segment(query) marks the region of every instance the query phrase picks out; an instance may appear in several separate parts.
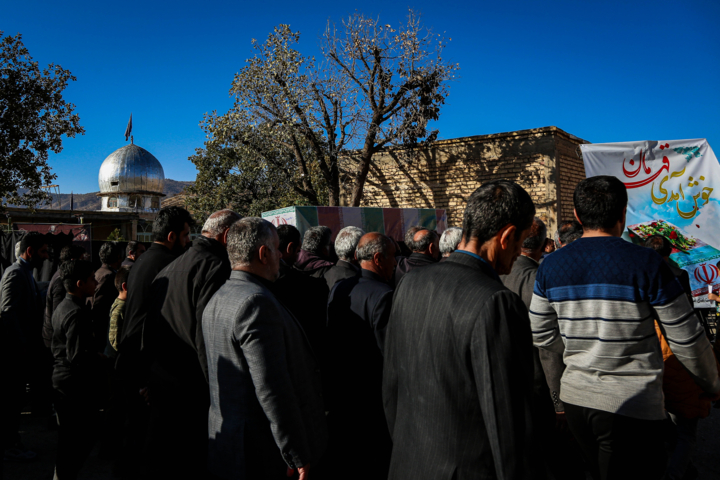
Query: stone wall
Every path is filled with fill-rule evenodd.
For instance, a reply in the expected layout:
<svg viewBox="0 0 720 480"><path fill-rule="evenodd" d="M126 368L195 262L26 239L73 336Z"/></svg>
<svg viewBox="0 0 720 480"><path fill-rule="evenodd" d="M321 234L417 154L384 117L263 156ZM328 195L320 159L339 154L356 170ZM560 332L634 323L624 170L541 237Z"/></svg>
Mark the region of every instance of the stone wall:
<svg viewBox="0 0 720 480"><path fill-rule="evenodd" d="M428 149L410 152L401 149L385 151L375 156L365 188L363 206L433 208L447 209L448 226L461 226L465 204L470 194L483 183L496 179L510 179L522 185L532 196L539 215L548 223L548 227L553 232L559 219L566 217L568 209L572 216L572 191L579 178L584 178L583 162L573 153L578 144L586 142L555 127L536 129L439 141ZM351 191L351 185L345 184L345 191ZM565 194L570 191L569 205Z"/></svg>

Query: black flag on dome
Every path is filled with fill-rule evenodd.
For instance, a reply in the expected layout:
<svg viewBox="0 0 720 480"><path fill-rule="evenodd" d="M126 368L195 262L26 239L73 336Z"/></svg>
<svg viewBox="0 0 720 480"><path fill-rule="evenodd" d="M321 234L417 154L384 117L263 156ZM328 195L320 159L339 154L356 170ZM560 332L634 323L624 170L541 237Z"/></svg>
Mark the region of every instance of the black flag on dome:
<svg viewBox="0 0 720 480"><path fill-rule="evenodd" d="M127 141L132 131L132 112L131 114L128 125L127 125L125 133L125 140Z"/></svg>

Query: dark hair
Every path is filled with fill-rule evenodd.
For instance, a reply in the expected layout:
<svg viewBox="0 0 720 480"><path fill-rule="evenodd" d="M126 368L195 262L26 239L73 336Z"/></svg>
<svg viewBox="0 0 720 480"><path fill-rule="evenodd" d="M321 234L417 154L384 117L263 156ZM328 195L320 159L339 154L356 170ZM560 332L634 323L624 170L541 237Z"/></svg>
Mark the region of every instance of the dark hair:
<svg viewBox="0 0 720 480"><path fill-rule="evenodd" d="M439 234L434 230L422 229L423 233L418 241L415 241L413 236L414 252L420 252L425 251L435 240L439 240ZM420 230L416 234L417 234Z"/></svg>
<svg viewBox="0 0 720 480"><path fill-rule="evenodd" d="M120 245L116 242L105 242L101 247L99 253L99 257L102 263L108 265L115 263L122 260L122 250Z"/></svg>
<svg viewBox="0 0 720 480"><path fill-rule="evenodd" d="M279 247L281 252L286 252L287 248L290 243L293 243L297 246L299 246L301 241L301 236L299 230L295 226L291 225L284 224L277 227L276 229L279 237L280 243Z"/></svg>
<svg viewBox="0 0 720 480"><path fill-rule="evenodd" d="M524 250L535 251L545 246L547 238L547 229L545 223L539 218L535 216L531 228L530 233L523 243L522 248Z"/></svg>
<svg viewBox="0 0 720 480"><path fill-rule="evenodd" d="M665 237L661 235L656 234L649 237L645 240L644 246L650 248L654 250L662 257L666 257L670 255L672 251L672 245L670 241Z"/></svg>
<svg viewBox="0 0 720 480"><path fill-rule="evenodd" d="M135 255L137 252L139 246L144 246L141 242L135 241L129 241L126 248L125 253L126 257L132 254Z"/></svg>
<svg viewBox="0 0 720 480"><path fill-rule="evenodd" d="M620 221L627 206L628 198L626 187L620 180L613 176L596 176L582 180L576 187L573 198L576 213L585 230L610 230Z"/></svg>
<svg viewBox="0 0 720 480"><path fill-rule="evenodd" d="M117 272L115 277L114 284L116 288L119 292L123 292L122 284L127 282L129 276L130 268L129 266L122 266Z"/></svg>
<svg viewBox="0 0 720 480"><path fill-rule="evenodd" d="M20 248L21 254L25 253L29 247L36 251L40 249L44 245L48 245L48 241L45 236L45 235L38 232L29 232L21 239L20 244Z"/></svg>
<svg viewBox="0 0 720 480"><path fill-rule="evenodd" d="M181 207L176 206L164 207L159 211L153 223L152 233L154 241L161 242L167 241L167 237L172 232L179 236L184 229L186 222L191 228L195 223L188 211Z"/></svg>
<svg viewBox="0 0 720 480"><path fill-rule="evenodd" d="M67 292L72 292L76 290L77 281L86 281L94 272L91 262L77 259L72 259L61 264L59 268L60 270L60 277Z"/></svg>
<svg viewBox="0 0 720 480"><path fill-rule="evenodd" d="M330 247L332 232L330 228L326 226L315 226L310 228L305 232L302 245L302 249L310 253L317 255L323 254L322 253L323 248Z"/></svg>
<svg viewBox="0 0 720 480"><path fill-rule="evenodd" d="M583 227L580 223L575 220L562 222L558 231L558 238L563 247L582 237L584 231Z"/></svg>
<svg viewBox="0 0 720 480"><path fill-rule="evenodd" d="M504 180L499 180L484 184L472 193L467 203L463 221L463 236L464 240L477 239L478 243L483 244L492 238L504 227L509 224L516 227L516 238L520 238L521 234L532 224L535 213L535 206L529 194L520 186L512 181Z"/></svg>
<svg viewBox="0 0 720 480"><path fill-rule="evenodd" d="M59 259L61 263L73 259L81 259L86 252L85 248L81 246L72 244L66 246L62 248Z"/></svg>

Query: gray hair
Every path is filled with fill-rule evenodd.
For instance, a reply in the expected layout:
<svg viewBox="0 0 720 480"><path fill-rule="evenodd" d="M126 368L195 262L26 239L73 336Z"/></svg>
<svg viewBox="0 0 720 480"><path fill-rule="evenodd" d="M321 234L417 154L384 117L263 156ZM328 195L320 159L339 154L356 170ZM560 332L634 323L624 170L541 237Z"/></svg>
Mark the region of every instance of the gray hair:
<svg viewBox="0 0 720 480"><path fill-rule="evenodd" d="M419 231L423 230L427 230L427 228L419 226L415 226L408 229L405 234L404 241L406 246L412 251L416 251L416 245L413 239L415 234Z"/></svg>
<svg viewBox="0 0 720 480"><path fill-rule="evenodd" d="M301 249L313 254L318 255L322 253L323 248L330 246L332 232L330 228L326 226L315 226L310 228L305 232Z"/></svg>
<svg viewBox="0 0 720 480"><path fill-rule="evenodd" d="M214 238L223 234L225 230L231 227L234 223L242 218L238 213L228 209L224 209L215 212L208 217L203 226L201 233L210 235Z"/></svg>
<svg viewBox="0 0 720 480"><path fill-rule="evenodd" d="M257 255L261 246L265 246L274 250L272 243L274 236L275 228L270 222L258 217L246 217L232 224L229 231L227 249L230 262L233 268L248 266Z"/></svg>
<svg viewBox="0 0 720 480"><path fill-rule="evenodd" d="M335 241L335 251L339 259L347 261L351 261L354 257L355 250L360 239L365 233L362 229L354 226L349 226L342 229L338 234Z"/></svg>
<svg viewBox="0 0 720 480"><path fill-rule="evenodd" d="M394 245L390 238L384 235L380 234L375 238L367 242L357 249L357 257L358 261L371 261L376 253L382 253L386 259L390 250Z"/></svg>
<svg viewBox="0 0 720 480"><path fill-rule="evenodd" d="M459 244L462 238L462 229L457 227L451 227L444 231L440 239L439 248L442 255L445 256L457 250Z"/></svg>
<svg viewBox="0 0 720 480"><path fill-rule="evenodd" d="M15 245L15 257L18 258L20 257L23 252L21 252L21 241L18 241Z"/></svg>
<svg viewBox="0 0 720 480"><path fill-rule="evenodd" d="M545 223L538 217L534 217L534 218L530 233L523 242L522 249L525 251L535 251L541 248L543 248L546 242L547 234L547 229Z"/></svg>

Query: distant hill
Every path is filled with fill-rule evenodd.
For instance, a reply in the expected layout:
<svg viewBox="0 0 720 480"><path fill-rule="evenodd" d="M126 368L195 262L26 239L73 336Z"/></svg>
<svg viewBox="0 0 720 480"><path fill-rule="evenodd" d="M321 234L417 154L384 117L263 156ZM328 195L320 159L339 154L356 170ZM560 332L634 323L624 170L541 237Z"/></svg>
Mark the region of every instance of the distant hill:
<svg viewBox="0 0 720 480"><path fill-rule="evenodd" d="M96 196L98 192L96 192L82 194L78 193L73 193L73 209L83 211L101 210L101 197ZM167 196L160 198L163 200L170 198L182 192L184 188L193 184L193 181L177 181L170 179L165 179L164 189L163 192ZM53 194L53 200L52 205L48 205L38 206L39 209L56 209L69 210L71 194L65 193L58 194Z"/></svg>

